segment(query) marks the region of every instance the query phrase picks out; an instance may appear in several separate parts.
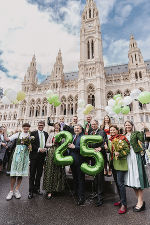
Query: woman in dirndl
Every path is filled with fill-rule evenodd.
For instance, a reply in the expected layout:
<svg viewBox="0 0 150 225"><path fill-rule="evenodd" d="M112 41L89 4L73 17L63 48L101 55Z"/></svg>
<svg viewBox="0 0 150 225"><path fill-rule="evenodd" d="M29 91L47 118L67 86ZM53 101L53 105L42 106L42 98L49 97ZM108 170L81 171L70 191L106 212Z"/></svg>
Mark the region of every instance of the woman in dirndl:
<svg viewBox="0 0 150 225"><path fill-rule="evenodd" d="M137 204L133 207L133 211L136 212L140 212L144 210L145 210L145 201L143 201L143 191L144 189L149 187L149 184L144 165L144 161L142 157L142 153L143 149L142 145L144 144L144 132L134 131L134 124L130 121L126 121L124 125L125 127L125 133L126 137L130 143L130 153L127 157L128 167L128 172L126 173L125 180L125 185L126 185L134 189L137 199Z"/></svg>
<svg viewBox="0 0 150 225"><path fill-rule="evenodd" d="M19 132L9 137L7 137L7 128L4 129L4 137L6 141L11 141L16 140L16 147L13 155L13 159L12 159L10 175L11 179L11 186L10 191L7 196L6 199L7 200L11 200L14 195L16 199L20 199L21 198L21 194L19 190L22 181L22 177L24 176L28 176L29 166L29 153L31 149L31 140L29 131L30 127L30 124L26 123L24 123L22 127L22 132ZM16 188L15 185L15 183L16 184Z"/></svg>

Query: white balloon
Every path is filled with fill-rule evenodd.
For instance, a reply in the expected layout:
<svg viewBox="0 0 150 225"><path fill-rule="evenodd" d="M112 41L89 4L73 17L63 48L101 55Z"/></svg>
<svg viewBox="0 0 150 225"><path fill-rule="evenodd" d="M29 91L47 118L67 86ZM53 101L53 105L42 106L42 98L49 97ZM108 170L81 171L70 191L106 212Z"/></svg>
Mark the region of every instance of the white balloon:
<svg viewBox="0 0 150 225"><path fill-rule="evenodd" d="M123 100L123 104L124 106L129 105L130 105L133 100L130 96L126 96Z"/></svg>
<svg viewBox="0 0 150 225"><path fill-rule="evenodd" d="M134 100L138 98L138 97L141 92L139 89L135 89L131 92L130 97Z"/></svg>
<svg viewBox="0 0 150 225"><path fill-rule="evenodd" d="M15 90L9 89L8 90L6 94L6 97L12 102L14 102L16 100L17 96L17 92L13 91Z"/></svg>
<svg viewBox="0 0 150 225"><path fill-rule="evenodd" d="M78 108L77 110L77 114L83 114L83 109L82 108Z"/></svg>
<svg viewBox="0 0 150 225"><path fill-rule="evenodd" d="M111 110L112 112L112 107L110 106L106 106L105 109L105 110L108 114Z"/></svg>
<svg viewBox="0 0 150 225"><path fill-rule="evenodd" d="M7 105L11 104L11 102L5 95L1 100L3 104L7 104Z"/></svg>
<svg viewBox="0 0 150 225"><path fill-rule="evenodd" d="M48 90L46 93L46 97L48 98L52 96L53 95L53 91L52 90Z"/></svg>
<svg viewBox="0 0 150 225"><path fill-rule="evenodd" d="M109 117L114 117L116 115L115 112L111 111L108 113Z"/></svg>
<svg viewBox="0 0 150 225"><path fill-rule="evenodd" d="M113 107L115 104L115 100L114 99L110 99L108 102L108 106L109 106Z"/></svg>

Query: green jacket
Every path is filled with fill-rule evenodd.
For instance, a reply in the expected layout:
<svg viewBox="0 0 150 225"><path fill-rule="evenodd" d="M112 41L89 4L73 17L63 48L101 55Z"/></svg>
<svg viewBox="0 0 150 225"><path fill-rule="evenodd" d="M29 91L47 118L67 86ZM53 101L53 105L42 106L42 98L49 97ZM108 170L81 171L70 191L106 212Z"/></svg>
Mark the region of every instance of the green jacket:
<svg viewBox="0 0 150 225"><path fill-rule="evenodd" d="M125 140L123 138L122 142L123 144L123 148L119 151L119 155L117 159L116 160L114 151L112 154L113 149L112 151L112 144L110 140L109 139L109 144L108 144L111 156L111 161L113 156L113 165L115 170L123 171L127 171L128 170L127 157L127 156L130 152L130 148L129 143Z"/></svg>
<svg viewBox="0 0 150 225"><path fill-rule="evenodd" d="M133 148L134 152L137 153L143 151L142 144L143 146L144 140L144 132L134 131L136 132L132 132L130 139L130 143ZM141 146L138 144L141 143Z"/></svg>

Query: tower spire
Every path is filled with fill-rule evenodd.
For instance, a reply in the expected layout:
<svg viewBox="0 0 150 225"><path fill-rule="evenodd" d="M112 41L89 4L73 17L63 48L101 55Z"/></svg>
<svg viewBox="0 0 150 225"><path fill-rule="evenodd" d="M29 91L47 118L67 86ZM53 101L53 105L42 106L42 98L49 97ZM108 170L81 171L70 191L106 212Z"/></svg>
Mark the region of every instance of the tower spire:
<svg viewBox="0 0 150 225"><path fill-rule="evenodd" d="M129 62L129 67L135 67L141 65L145 64L144 63L143 57L139 48L138 47L137 43L133 35L133 33L130 37L129 50L128 54Z"/></svg>
<svg viewBox="0 0 150 225"><path fill-rule="evenodd" d="M143 79L143 77L146 77L146 65L145 65L143 57L141 52L133 35L133 33L130 37L129 48L128 54L129 62L128 64L130 76L132 81L133 81L134 84L135 82Z"/></svg>

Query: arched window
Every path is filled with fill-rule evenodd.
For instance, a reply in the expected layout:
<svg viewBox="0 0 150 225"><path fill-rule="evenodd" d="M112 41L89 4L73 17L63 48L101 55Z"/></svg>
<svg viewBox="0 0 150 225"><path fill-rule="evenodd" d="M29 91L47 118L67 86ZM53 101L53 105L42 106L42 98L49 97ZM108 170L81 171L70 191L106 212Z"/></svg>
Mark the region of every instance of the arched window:
<svg viewBox="0 0 150 225"><path fill-rule="evenodd" d="M18 113L14 112L13 119L16 120L17 118L17 114Z"/></svg>
<svg viewBox="0 0 150 225"><path fill-rule="evenodd" d="M39 99L37 99L36 104L36 110L35 115L36 117L40 116L41 108L41 100Z"/></svg>
<svg viewBox="0 0 150 225"><path fill-rule="evenodd" d="M93 19L95 16L95 10L93 8Z"/></svg>
<svg viewBox="0 0 150 225"><path fill-rule="evenodd" d="M133 64L133 56L131 54L131 60Z"/></svg>
<svg viewBox="0 0 150 225"><path fill-rule="evenodd" d="M88 97L88 101L87 99L88 104L90 104L95 107L95 89L93 85L91 84L90 84L87 89Z"/></svg>
<svg viewBox="0 0 150 225"><path fill-rule="evenodd" d="M2 119L2 114L0 112L0 122Z"/></svg>
<svg viewBox="0 0 150 225"><path fill-rule="evenodd" d="M138 75L136 71L135 74L135 79L138 80Z"/></svg>
<svg viewBox="0 0 150 225"><path fill-rule="evenodd" d="M91 18L91 9L89 9L89 18Z"/></svg>
<svg viewBox="0 0 150 225"><path fill-rule="evenodd" d="M88 104L90 104L95 107L95 96L91 94L89 95L88 96Z"/></svg>
<svg viewBox="0 0 150 225"><path fill-rule="evenodd" d="M66 97L64 96L62 96L61 101L62 105L61 103L61 115L66 115Z"/></svg>
<svg viewBox="0 0 150 225"><path fill-rule="evenodd" d="M47 116L47 106L48 102L46 98L44 98L42 104L42 116Z"/></svg>
<svg viewBox="0 0 150 225"><path fill-rule="evenodd" d="M88 59L90 59L90 44L88 40L87 47L87 51Z"/></svg>
<svg viewBox="0 0 150 225"><path fill-rule="evenodd" d="M142 79L142 72L140 70L139 74L139 78Z"/></svg>
<svg viewBox="0 0 150 225"><path fill-rule="evenodd" d="M119 90L117 90L116 95L119 94L122 96L122 92Z"/></svg>
<svg viewBox="0 0 150 225"><path fill-rule="evenodd" d="M132 110L133 112L133 104L132 102L129 106L131 112Z"/></svg>
<svg viewBox="0 0 150 225"><path fill-rule="evenodd" d="M68 98L68 115L73 115L74 111L73 110L73 98L74 97L70 96Z"/></svg>
<svg viewBox="0 0 150 225"><path fill-rule="evenodd" d="M94 41L92 39L91 45L92 55L92 60L94 57Z"/></svg>
<svg viewBox="0 0 150 225"><path fill-rule="evenodd" d="M76 94L75 99L75 113L73 114L77 114L78 102L78 96Z"/></svg>
<svg viewBox="0 0 150 225"><path fill-rule="evenodd" d="M126 89L128 90L125 90L124 94L124 98L126 96L130 96L130 90Z"/></svg>
<svg viewBox="0 0 150 225"><path fill-rule="evenodd" d="M137 61L137 57L135 53L135 61Z"/></svg>
<svg viewBox="0 0 150 225"><path fill-rule="evenodd" d="M109 91L107 94L107 98L108 100L114 97L112 96L114 95L112 91Z"/></svg>

